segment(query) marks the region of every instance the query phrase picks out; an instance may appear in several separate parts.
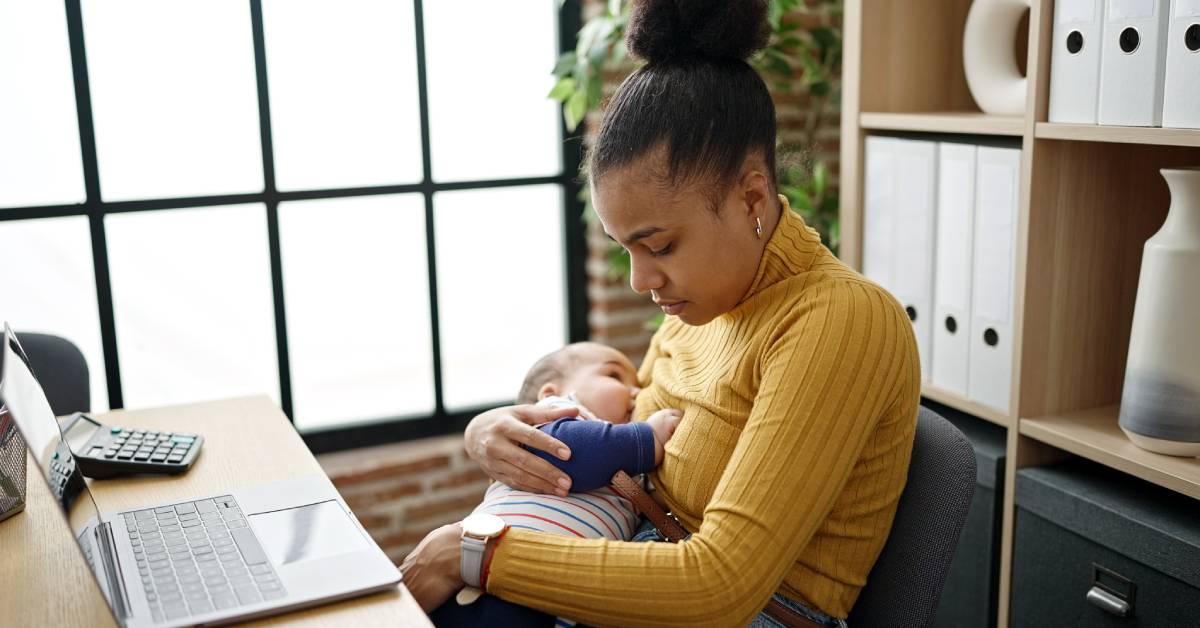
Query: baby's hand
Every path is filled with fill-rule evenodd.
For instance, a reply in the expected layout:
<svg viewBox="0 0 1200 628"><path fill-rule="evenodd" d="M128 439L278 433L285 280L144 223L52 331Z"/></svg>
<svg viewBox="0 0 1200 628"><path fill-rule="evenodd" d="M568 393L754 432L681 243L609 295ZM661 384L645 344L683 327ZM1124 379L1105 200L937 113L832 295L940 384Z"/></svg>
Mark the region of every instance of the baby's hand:
<svg viewBox="0 0 1200 628"><path fill-rule="evenodd" d="M663 409L652 414L646 421L651 427L654 436L655 454L655 466L660 464L664 455L664 445L672 436L682 418L682 411L675 409Z"/></svg>

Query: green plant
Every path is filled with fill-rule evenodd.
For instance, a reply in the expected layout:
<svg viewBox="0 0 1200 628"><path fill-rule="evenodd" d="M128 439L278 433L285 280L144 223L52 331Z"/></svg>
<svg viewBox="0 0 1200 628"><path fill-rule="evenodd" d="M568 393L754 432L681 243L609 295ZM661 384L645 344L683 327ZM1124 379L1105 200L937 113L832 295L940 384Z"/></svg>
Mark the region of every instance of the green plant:
<svg viewBox="0 0 1200 628"><path fill-rule="evenodd" d="M841 34L842 0L770 0L768 18L772 34L765 49L750 61L777 93L804 93L807 97L806 117L800 140L792 144L781 144L778 148L781 166L778 179L780 192L787 196L793 209L822 234L825 243L836 253L838 242L838 196L829 183L829 168L819 157L817 135L826 114L840 105L839 79L841 71L842 41ZM564 119L569 130L574 131L590 112L601 105L606 71L626 62L625 34L631 3L627 0L606 0L602 10L586 22L579 31L576 48L561 55L553 72L557 80L548 96L562 103ZM628 258L620 247L615 245L608 255L610 271L615 275L629 276ZM590 202L590 193L586 185L581 194L587 216L594 217Z"/></svg>

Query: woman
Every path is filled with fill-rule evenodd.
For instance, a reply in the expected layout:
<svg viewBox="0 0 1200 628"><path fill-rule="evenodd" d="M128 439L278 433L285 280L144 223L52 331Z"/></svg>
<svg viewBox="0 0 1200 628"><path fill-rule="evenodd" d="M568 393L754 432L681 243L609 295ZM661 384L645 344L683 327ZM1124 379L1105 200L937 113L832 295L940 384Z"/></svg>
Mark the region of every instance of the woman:
<svg viewBox="0 0 1200 628"><path fill-rule="evenodd" d="M486 592L513 602L594 625L737 625L768 621L760 612L772 598L828 626L847 616L887 537L906 475L920 394L919 363L910 323L894 298L837 260L775 191L775 109L761 77L744 61L767 41L765 0L667 1L636 2L628 31L629 51L648 62L623 83L606 110L589 162L594 205L606 232L630 252L632 288L651 295L667 315L639 370L638 421L660 408L679 407L685 415L651 479L661 500L693 535L682 543L641 543L575 539L514 529L488 544ZM561 416L517 405L477 415L465 433L466 449L491 477L523 490L561 491L562 474L515 443L557 453L563 445L529 426ZM427 611L438 606L461 588L459 524L434 530L402 565L407 586Z"/></svg>

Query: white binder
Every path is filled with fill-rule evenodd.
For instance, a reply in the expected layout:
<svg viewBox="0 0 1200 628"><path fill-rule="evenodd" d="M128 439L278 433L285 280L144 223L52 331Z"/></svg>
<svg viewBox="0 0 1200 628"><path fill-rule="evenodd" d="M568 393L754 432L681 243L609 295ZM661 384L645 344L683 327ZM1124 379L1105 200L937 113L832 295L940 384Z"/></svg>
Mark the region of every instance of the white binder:
<svg viewBox="0 0 1200 628"><path fill-rule="evenodd" d="M1164 98L1162 117L1162 127L1200 128L1200 0L1173 0L1170 13L1165 67Z"/></svg>
<svg viewBox="0 0 1200 628"><path fill-rule="evenodd" d="M895 291L892 280L894 266L893 253L894 231L894 206L896 170L896 147L898 140L886 137L868 136L865 141L864 222L863 272L865 276L890 292Z"/></svg>
<svg viewBox="0 0 1200 628"><path fill-rule="evenodd" d="M1054 11L1054 24L1051 59L1050 89L1048 118L1050 122L1065 123L1096 124L1099 93L1104 0L1056 0Z"/></svg>
<svg viewBox="0 0 1200 628"><path fill-rule="evenodd" d="M1165 59L1169 0L1106 0L1098 119L1100 124L1134 126L1160 126L1162 122Z"/></svg>
<svg viewBox="0 0 1200 628"><path fill-rule="evenodd" d="M975 202L976 146L968 144L943 143L938 146L938 173L937 218L934 275L935 279L932 330L932 383L937 387L966 396L968 392L970 309L972 277Z"/></svg>
<svg viewBox="0 0 1200 628"><path fill-rule="evenodd" d="M936 142L892 138L868 137L865 146L866 170L864 216L864 275L889 291L905 309L912 321L920 355L923 381L931 377L932 345L933 256L936 190Z"/></svg>
<svg viewBox="0 0 1200 628"><path fill-rule="evenodd" d="M1005 413L1009 412L1013 350L1012 325L1015 311L1014 284L1019 195L1020 149L980 147L976 156L974 246L970 334L968 354L968 398Z"/></svg>
<svg viewBox="0 0 1200 628"><path fill-rule="evenodd" d="M937 187L937 142L901 139L897 146L897 195L895 203L897 214L894 245L895 259L894 294L906 311L913 325L919 352L923 381L930 381L932 371L933 273Z"/></svg>

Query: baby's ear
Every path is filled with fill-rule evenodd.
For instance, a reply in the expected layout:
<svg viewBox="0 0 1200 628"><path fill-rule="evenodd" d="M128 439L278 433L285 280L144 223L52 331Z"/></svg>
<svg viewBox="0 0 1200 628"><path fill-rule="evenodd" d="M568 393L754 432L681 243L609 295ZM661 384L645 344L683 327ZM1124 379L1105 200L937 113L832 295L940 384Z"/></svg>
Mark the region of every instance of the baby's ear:
<svg viewBox="0 0 1200 628"><path fill-rule="evenodd" d="M547 382L539 389L537 397L539 401L551 396L555 396L559 395L559 390L557 384L553 382Z"/></svg>

